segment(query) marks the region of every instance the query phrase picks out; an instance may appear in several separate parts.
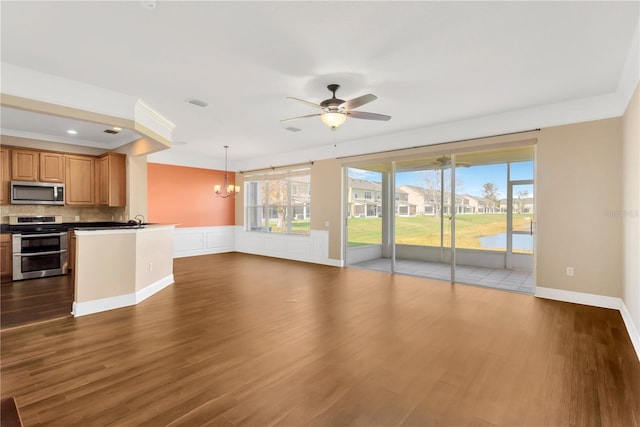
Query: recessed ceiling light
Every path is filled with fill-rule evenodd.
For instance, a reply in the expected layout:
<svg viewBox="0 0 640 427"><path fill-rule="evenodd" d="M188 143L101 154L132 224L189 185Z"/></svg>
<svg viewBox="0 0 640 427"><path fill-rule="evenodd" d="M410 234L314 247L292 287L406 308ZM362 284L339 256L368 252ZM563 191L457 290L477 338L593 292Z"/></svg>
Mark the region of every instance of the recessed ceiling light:
<svg viewBox="0 0 640 427"><path fill-rule="evenodd" d="M73 135L77 134L78 132L76 130L70 129L66 131L68 132L66 133Z"/></svg>
<svg viewBox="0 0 640 427"><path fill-rule="evenodd" d="M114 127L111 129L118 132L122 130L122 128L118 127Z"/></svg>

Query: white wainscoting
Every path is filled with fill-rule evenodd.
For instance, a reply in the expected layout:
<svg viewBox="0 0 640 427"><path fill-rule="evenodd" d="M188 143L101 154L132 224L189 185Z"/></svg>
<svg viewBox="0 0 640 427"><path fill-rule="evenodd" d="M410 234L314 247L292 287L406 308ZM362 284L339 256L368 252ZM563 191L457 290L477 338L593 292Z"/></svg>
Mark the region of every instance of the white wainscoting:
<svg viewBox="0 0 640 427"><path fill-rule="evenodd" d="M229 252L234 251L253 254L335 266L343 266L339 260L333 260L329 258L329 233L325 230L311 230L310 235L299 235L246 231L240 226L212 226L203 227L176 228L174 234L174 258Z"/></svg>
<svg viewBox="0 0 640 427"><path fill-rule="evenodd" d="M237 227L235 238L235 251L239 252L321 264L333 266L343 266L339 260L334 260L329 258L329 232L325 230L312 230L308 236L259 232L246 231L241 227Z"/></svg>
<svg viewBox="0 0 640 427"><path fill-rule="evenodd" d="M176 228L174 235L174 258L220 253L235 251L235 226L212 226L210 227L200 227Z"/></svg>

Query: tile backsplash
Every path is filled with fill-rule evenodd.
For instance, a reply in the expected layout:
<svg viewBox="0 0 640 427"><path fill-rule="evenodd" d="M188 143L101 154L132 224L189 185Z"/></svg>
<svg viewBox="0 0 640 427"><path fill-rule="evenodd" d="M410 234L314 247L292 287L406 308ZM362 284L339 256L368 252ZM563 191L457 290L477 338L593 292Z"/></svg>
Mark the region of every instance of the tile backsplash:
<svg viewBox="0 0 640 427"><path fill-rule="evenodd" d="M121 222L127 220L124 207L111 208L109 207L83 207L61 206L39 205L1 205L1 223L9 223L9 215L62 215L62 222L92 222L115 221Z"/></svg>

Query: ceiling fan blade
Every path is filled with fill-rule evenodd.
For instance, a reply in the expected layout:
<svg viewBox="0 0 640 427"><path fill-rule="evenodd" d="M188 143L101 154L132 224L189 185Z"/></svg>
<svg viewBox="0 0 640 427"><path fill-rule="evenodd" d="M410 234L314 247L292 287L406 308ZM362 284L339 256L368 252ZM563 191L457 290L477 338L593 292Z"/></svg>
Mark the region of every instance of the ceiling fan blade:
<svg viewBox="0 0 640 427"><path fill-rule="evenodd" d="M347 110L353 109L366 104L378 98L372 94L368 94L344 102L339 106Z"/></svg>
<svg viewBox="0 0 640 427"><path fill-rule="evenodd" d="M280 120L280 122L286 122L300 119L319 116L323 115L320 113L316 113L318 114L313 114L295 117L286 119Z"/></svg>
<svg viewBox="0 0 640 427"><path fill-rule="evenodd" d="M361 119L373 120L384 121L389 121L392 116L375 113L356 111L348 111L347 114L350 117Z"/></svg>
<svg viewBox="0 0 640 427"><path fill-rule="evenodd" d="M287 99L289 99L303 103L312 107L318 108L322 109L323 107L321 105L304 100L298 98L292 97L287 97Z"/></svg>

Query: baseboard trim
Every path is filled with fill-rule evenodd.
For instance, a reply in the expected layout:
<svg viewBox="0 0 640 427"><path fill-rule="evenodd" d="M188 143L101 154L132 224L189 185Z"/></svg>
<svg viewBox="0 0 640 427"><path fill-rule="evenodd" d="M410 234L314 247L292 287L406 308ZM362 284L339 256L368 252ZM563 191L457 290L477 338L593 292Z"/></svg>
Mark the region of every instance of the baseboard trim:
<svg viewBox="0 0 640 427"><path fill-rule="evenodd" d="M622 317L623 321L639 361L640 361L640 336L636 328L624 302L621 298L611 297L599 295L541 287L536 287L535 297L560 301L618 310Z"/></svg>
<svg viewBox="0 0 640 427"><path fill-rule="evenodd" d="M235 250L231 247L219 247L215 248L212 248L196 250L191 250L178 252L174 252L173 258L181 258L195 256L207 255L225 253L233 252Z"/></svg>
<svg viewBox="0 0 640 427"><path fill-rule="evenodd" d="M562 290L542 287L536 287L535 296L542 298L555 300L592 306L619 310L621 306L622 300L618 298L598 295L571 291Z"/></svg>
<svg viewBox="0 0 640 427"><path fill-rule="evenodd" d="M240 250L236 250L235 252L253 255L263 256L267 257L283 259L300 262L310 263L330 266L337 267L344 267L342 260L336 260L328 258L322 258L310 256L293 256L290 254L285 254L273 253L258 251Z"/></svg>
<svg viewBox="0 0 640 427"><path fill-rule="evenodd" d="M134 293L94 300L78 303L74 301L73 303L72 316L77 317L130 306L135 305L153 295L168 286L174 283L174 278L172 274L157 281Z"/></svg>
<svg viewBox="0 0 640 427"><path fill-rule="evenodd" d="M634 324L631 316L626 306L622 300L620 310L621 314L629 335L639 361L640 361L640 334L636 328Z"/></svg>
<svg viewBox="0 0 640 427"><path fill-rule="evenodd" d="M140 290L135 293L136 303L139 303L170 285L174 283L174 278L173 274L171 274L151 284Z"/></svg>

